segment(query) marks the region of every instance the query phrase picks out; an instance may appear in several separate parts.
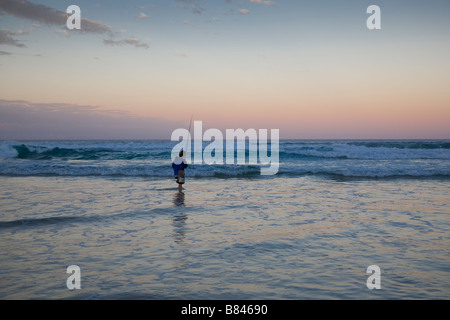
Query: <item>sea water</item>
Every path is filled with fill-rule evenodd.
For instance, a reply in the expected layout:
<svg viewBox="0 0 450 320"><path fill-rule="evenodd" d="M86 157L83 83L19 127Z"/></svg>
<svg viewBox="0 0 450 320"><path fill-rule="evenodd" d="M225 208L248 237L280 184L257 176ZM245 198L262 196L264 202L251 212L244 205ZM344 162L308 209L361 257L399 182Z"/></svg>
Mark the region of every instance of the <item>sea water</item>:
<svg viewBox="0 0 450 320"><path fill-rule="evenodd" d="M347 140L281 140L280 145L280 168L275 176L261 176L257 165L188 165L183 193L179 193L173 175L170 156L174 141L0 141L0 299L450 299L450 141L424 140L353 141ZM81 290L68 290L66 269L73 264L80 267ZM366 282L370 274L365 271L372 265L379 265L381 289L369 289Z"/></svg>

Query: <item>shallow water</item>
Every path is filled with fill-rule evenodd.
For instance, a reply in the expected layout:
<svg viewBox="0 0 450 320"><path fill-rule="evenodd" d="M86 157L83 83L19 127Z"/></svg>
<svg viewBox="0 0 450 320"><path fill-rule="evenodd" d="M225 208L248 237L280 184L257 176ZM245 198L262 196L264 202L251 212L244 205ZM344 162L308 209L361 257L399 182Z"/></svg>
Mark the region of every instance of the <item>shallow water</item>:
<svg viewBox="0 0 450 320"><path fill-rule="evenodd" d="M314 176L255 178L188 178L184 193L178 194L174 181L165 178L96 176L0 176L0 298L5 299L337 299L450 299L450 211L449 207L450 181L446 179L334 179ZM368 290L366 267L377 264L381 269L381 290ZM66 268L77 264L81 270L81 290L68 290Z"/></svg>

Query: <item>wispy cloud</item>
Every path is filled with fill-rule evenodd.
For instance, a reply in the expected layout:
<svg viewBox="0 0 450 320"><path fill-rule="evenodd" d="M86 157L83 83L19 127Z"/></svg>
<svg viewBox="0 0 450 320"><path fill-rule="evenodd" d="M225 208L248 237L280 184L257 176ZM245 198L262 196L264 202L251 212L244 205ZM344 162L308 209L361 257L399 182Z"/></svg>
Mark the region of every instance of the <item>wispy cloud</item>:
<svg viewBox="0 0 450 320"><path fill-rule="evenodd" d="M247 2L243 0L236 1L232 0L221 0L228 5L224 8L222 7L214 12L214 16L205 21L206 23L221 21L221 19L216 15L221 12L222 16L228 16L236 14L241 15L248 15L251 11L244 6L248 5L252 5ZM210 0L174 0L179 3L178 7L184 9L190 10L195 14L202 14L208 11L201 6L201 5L206 3ZM249 0L250 3L265 6L275 6L278 4L276 2L267 0ZM193 20L184 20L184 24L191 24Z"/></svg>
<svg viewBox="0 0 450 320"><path fill-rule="evenodd" d="M139 19L147 19L148 17L148 15L144 14L146 13L141 12L140 13L137 17Z"/></svg>
<svg viewBox="0 0 450 320"><path fill-rule="evenodd" d="M181 3L180 6L182 8L186 8L191 9L194 14L201 14L206 10L200 6L198 0L176 0L176 1Z"/></svg>
<svg viewBox="0 0 450 320"><path fill-rule="evenodd" d="M40 22L50 26L52 25L61 26L65 25L69 15L65 12L54 9L41 4L35 4L25 0L18 1L10 0L0 0L0 10L6 13L6 14L15 16L19 18ZM81 32L86 33L108 34L112 34L112 30L111 26L95 21L82 18L81 21L82 26Z"/></svg>
<svg viewBox="0 0 450 320"><path fill-rule="evenodd" d="M16 35L16 33L8 31L4 29L3 29L1 30L0 31L0 45L9 45L21 48L26 48L26 45L13 38L12 35Z"/></svg>
<svg viewBox="0 0 450 320"><path fill-rule="evenodd" d="M116 46L130 45L135 47L140 48L148 49L149 47L149 45L145 43L144 43L139 40L135 38L127 38L129 39L116 40L108 39L104 39L103 41L105 45Z"/></svg>
<svg viewBox="0 0 450 320"><path fill-rule="evenodd" d="M256 0L250 0L251 4L252 3L260 4L270 6L275 6L276 4L276 3L272 1Z"/></svg>
<svg viewBox="0 0 450 320"><path fill-rule="evenodd" d="M0 11L18 18L30 20L37 22L39 24L33 24L37 28L44 24L48 26L58 26L63 27L62 31L66 36L70 35L65 27L69 16L66 12L60 11L44 5L32 3L27 0L0 0ZM114 32L111 26L101 22L82 18L81 21L81 30L76 30L83 34L97 34L107 36L111 39L103 40L106 45L111 45L115 44L120 45L130 45L139 48L148 48L147 44L143 43L136 39L114 40L114 37L121 32ZM5 30L2 30L0 34L0 44L5 44L23 48L27 47L23 44L11 36L15 34ZM138 17L142 19L148 17L143 13Z"/></svg>

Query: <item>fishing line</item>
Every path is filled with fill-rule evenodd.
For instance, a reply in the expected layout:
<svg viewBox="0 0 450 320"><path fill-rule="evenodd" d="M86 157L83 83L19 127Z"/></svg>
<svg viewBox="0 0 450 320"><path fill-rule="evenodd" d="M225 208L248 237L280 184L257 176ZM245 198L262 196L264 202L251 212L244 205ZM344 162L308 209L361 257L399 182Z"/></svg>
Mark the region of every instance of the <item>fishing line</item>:
<svg viewBox="0 0 450 320"><path fill-rule="evenodd" d="M190 121L189 130L188 138L186 142L186 153L187 155L188 142L190 141L191 133L191 128L193 116L192 114Z"/></svg>

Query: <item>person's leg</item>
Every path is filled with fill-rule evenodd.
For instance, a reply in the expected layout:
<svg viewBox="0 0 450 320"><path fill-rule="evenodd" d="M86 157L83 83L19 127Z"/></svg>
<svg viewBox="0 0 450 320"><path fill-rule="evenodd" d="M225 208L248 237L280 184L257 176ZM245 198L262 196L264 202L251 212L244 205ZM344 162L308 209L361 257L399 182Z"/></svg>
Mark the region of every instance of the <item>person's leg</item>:
<svg viewBox="0 0 450 320"><path fill-rule="evenodd" d="M184 170L179 170L178 174L178 178L177 182L179 183L178 188L179 192L181 192L182 188L182 184L183 185L185 181L184 182L185 175Z"/></svg>

